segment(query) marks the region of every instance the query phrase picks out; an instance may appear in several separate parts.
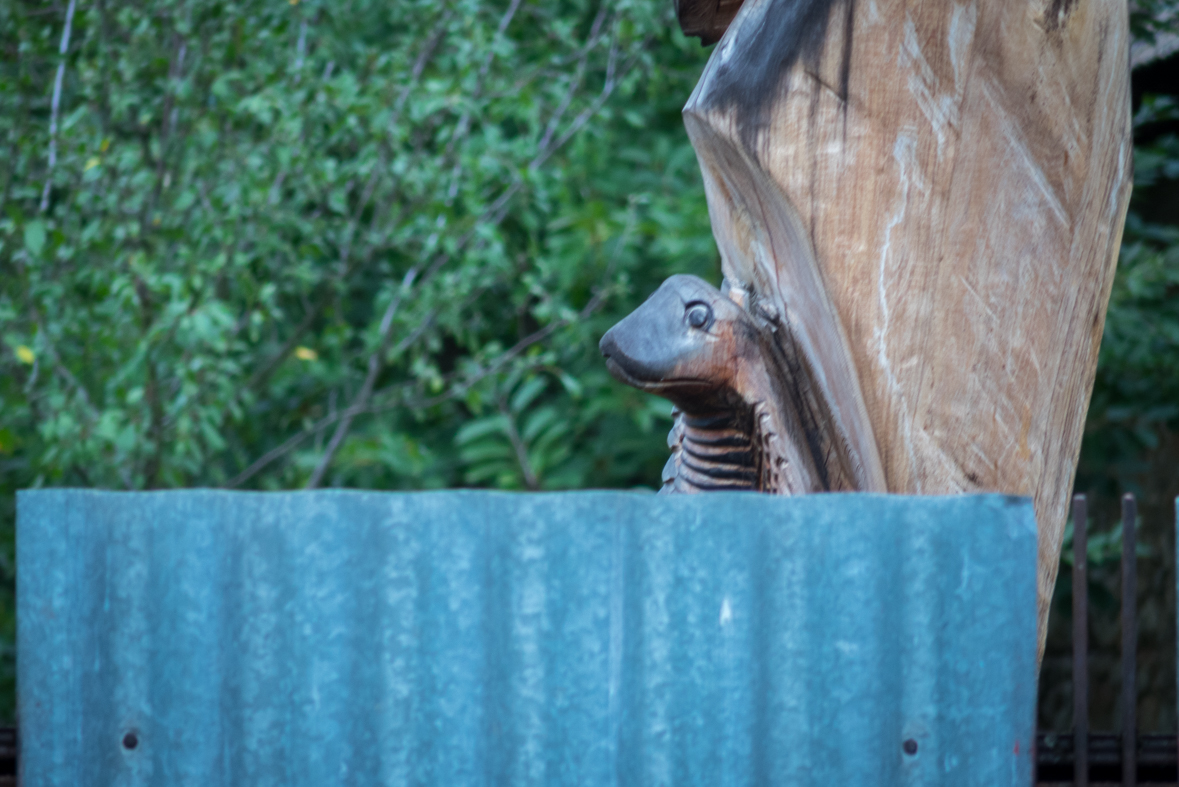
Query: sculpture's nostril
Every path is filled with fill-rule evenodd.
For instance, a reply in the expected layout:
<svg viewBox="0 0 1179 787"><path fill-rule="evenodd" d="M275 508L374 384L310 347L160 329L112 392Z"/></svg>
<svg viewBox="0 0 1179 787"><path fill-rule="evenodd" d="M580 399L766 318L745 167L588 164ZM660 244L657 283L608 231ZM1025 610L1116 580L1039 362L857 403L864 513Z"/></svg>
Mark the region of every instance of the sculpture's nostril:
<svg viewBox="0 0 1179 787"><path fill-rule="evenodd" d="M616 353L616 344L611 330L604 335L600 341L599 346L599 350L604 357L608 358Z"/></svg>

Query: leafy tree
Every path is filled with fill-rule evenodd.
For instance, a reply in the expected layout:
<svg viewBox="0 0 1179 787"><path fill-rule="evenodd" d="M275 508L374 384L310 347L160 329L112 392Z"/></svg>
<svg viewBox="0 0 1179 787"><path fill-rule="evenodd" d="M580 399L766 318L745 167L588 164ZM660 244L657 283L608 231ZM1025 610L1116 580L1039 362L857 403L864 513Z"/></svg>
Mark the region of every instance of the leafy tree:
<svg viewBox="0 0 1179 787"><path fill-rule="evenodd" d="M189 486L272 489L331 485L403 489L471 484L533 489L654 484L665 456L660 432L670 424L667 404L611 383L596 350L599 335L671 272L688 270L715 278L718 266L697 167L678 113L708 54L678 33L670 4L659 2L315 2L98 2L82 6L16 2L0 5L0 127L7 153L0 164L0 457L8 591L0 622L7 633L5 716L12 708L12 492L19 487L63 485L134 489Z"/></svg>

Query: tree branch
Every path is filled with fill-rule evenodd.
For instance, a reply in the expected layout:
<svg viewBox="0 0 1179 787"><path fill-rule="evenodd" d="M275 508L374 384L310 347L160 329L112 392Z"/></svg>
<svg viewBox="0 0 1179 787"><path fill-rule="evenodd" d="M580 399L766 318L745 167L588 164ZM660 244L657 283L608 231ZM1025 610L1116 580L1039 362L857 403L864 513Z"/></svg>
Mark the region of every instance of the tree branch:
<svg viewBox="0 0 1179 787"><path fill-rule="evenodd" d="M511 412L502 395L498 399L498 409L505 422L505 428L528 489L534 491L539 488L538 480L529 462L526 447L517 429Z"/></svg>
<svg viewBox="0 0 1179 787"><path fill-rule="evenodd" d="M342 411L328 415L264 454L244 470L225 484L225 488L236 488L277 460L288 454L318 432L346 418L351 419L361 415L382 413L403 406L422 408L431 407L462 395L479 381L498 371L508 362L535 344L541 342L557 330L569 324L574 320L558 320L523 338L488 365L442 394L412 401L385 402L358 407L354 405ZM598 309L605 300L599 291L575 317L582 320ZM408 346L428 327L432 318L432 314L409 336L394 348L393 355ZM394 384L371 395L370 400L375 396L385 398L411 386L414 380ZM444 379L453 380L456 375L449 375Z"/></svg>
<svg viewBox="0 0 1179 787"><path fill-rule="evenodd" d="M76 0L70 0L67 10L65 24L59 49L60 60L56 74L52 99L49 148L48 153L48 166L39 208L40 212L44 213L48 210L53 171L55 167L57 158L56 143L60 105L60 101L73 18L76 6Z"/></svg>
<svg viewBox="0 0 1179 787"><path fill-rule="evenodd" d="M615 59L617 52L616 46L612 43L607 66L607 76L601 92L592 104L579 114L556 143L549 148L542 149L529 165L530 171L535 171L555 152L559 149L582 128L589 119L599 111L616 87L618 79L615 70ZM636 54L627 61L622 70L623 75L630 70L640 55ZM639 46L640 52L646 42Z"/></svg>
<svg viewBox="0 0 1179 787"><path fill-rule="evenodd" d="M91 421L98 421L99 413L93 404L87 390L82 384L63 363L49 335L39 314L35 308L30 307L34 323L42 340L42 344L53 365L53 370L68 386L76 391Z"/></svg>
<svg viewBox="0 0 1179 787"><path fill-rule="evenodd" d="M323 307L330 299L331 289L325 285L316 299L309 305L303 318L279 350L271 358L267 363L255 371L248 380L245 386L246 390L252 390L262 385L278 369L314 322Z"/></svg>
<svg viewBox="0 0 1179 787"><path fill-rule="evenodd" d="M346 412L364 410L372 393L372 387L383 365L381 357L388 340L392 325L391 313L387 311L386 318L382 323L382 340L377 352L370 356L365 383ZM326 471L350 429L354 415L345 415L337 427L329 444L308 482L307 489L313 489L319 486ZM453 153L455 147L470 131L470 110L461 115L459 126L447 146L445 155ZM360 212L371 197L379 170L375 170L369 181L346 240L350 244ZM501 38L523 0L512 0L497 26L496 41ZM389 307L394 311L412 286L419 270L416 265L407 275L400 291ZM494 43L481 67L475 90L475 98L481 93L495 53ZM458 179L461 174L460 164L456 161L447 198L447 204L456 196ZM607 89L595 106L600 107L613 88L613 48L612 46ZM427 251L431 250L445 224L443 215L439 215L436 230L427 242ZM427 270L427 275L432 274L454 254L443 254ZM588 116L574 129L566 132L558 142L558 146L563 145L584 123ZM462 248L475 231L473 227L460 241L458 248ZM506 215L506 211L500 211L493 222L497 224ZM600 22L596 21L590 37L596 37ZM517 183L508 190L514 194L519 187ZM579 80L575 80L569 91L575 91ZM421 70L415 67L415 79Z"/></svg>
<svg viewBox="0 0 1179 787"><path fill-rule="evenodd" d="M470 101L476 101L481 97L489 70L495 56L496 47L521 4L521 0L512 0L501 19L491 45L479 72L475 87L470 96ZM468 134L470 129L471 111L469 106L463 112L455 132L448 142L443 155L446 159L450 158L457 146ZM446 203L449 206L457 195L459 181L461 177L461 163L456 159L453 165Z"/></svg>
<svg viewBox="0 0 1179 787"><path fill-rule="evenodd" d="M600 37L600 31L607 15L607 3L603 2L592 24L588 39L579 57L576 69L569 88L565 93L557 108L552 115L540 142L538 148L542 150L547 148L560 122L584 76L588 56Z"/></svg>
<svg viewBox="0 0 1179 787"><path fill-rule="evenodd" d="M483 223L495 225L505 218L510 200L525 184L519 180L507 188L476 220L451 251L437 254L419 278L421 264L417 265L407 273L398 294L390 304L381 323L381 337L376 351L368 358L368 368L364 384L347 409L325 418L265 454L228 482L227 487L239 486L271 463L297 448L306 438L332 424L337 424L331 440L307 484L309 490L318 487L357 416L392 409L401 403L372 405L374 383L384 365L384 352L390 340L394 314L413 287L420 286L468 244ZM617 86L620 76L628 72L638 58L637 54L628 59L621 69L616 68L617 47L612 42L604 87L590 106L583 110L560 136L556 137L554 129L580 84L580 80L574 79L542 136L537 154L527 167L535 172L558 150L566 144L601 108ZM572 320L555 320L520 341L481 370L441 395L420 400L413 405L427 407L457 397L531 346L542 341ZM575 319L582 319L598 309L605 299L600 287ZM294 346L294 340L289 339L281 352L256 378L263 380ZM514 0L500 22L498 33L502 35L521 1ZM435 44L433 38L415 64L413 79L418 78L425 57ZM588 52L598 36L601 15L599 11L586 46ZM493 52L484 62L477 87L482 89L482 79L492 60ZM395 114L399 113L409 90L408 84L399 97ZM466 129L461 119L452 142L456 144ZM365 204L372 190L366 186ZM407 383L399 383L394 388L403 389ZM432 244L427 243L427 254Z"/></svg>
<svg viewBox="0 0 1179 787"><path fill-rule="evenodd" d="M617 86L614 65L615 48L612 44L607 78L601 92L594 102L577 116L560 138L539 149L537 154L528 166L529 172L535 172L558 150L566 144L601 108ZM500 195L484 212L477 223L485 220L494 225L505 217L510 200L524 185L523 181L517 180ZM636 53L622 68L623 76L630 69L638 58ZM546 139L551 139L551 135L546 133ZM576 89L575 83L570 90ZM433 272L433 267L426 276Z"/></svg>
<svg viewBox="0 0 1179 787"><path fill-rule="evenodd" d="M294 77L294 81L297 85L301 78L301 74L305 58L306 46L306 38L308 23L305 17L301 20L296 47L296 57L292 69L295 73Z"/></svg>
<svg viewBox="0 0 1179 787"><path fill-rule="evenodd" d="M246 388L253 389L262 384L277 370L313 323L319 312L331 297L331 285L346 278L353 268L350 262L353 241L361 216L371 200L378 180L385 166L383 158L367 179L361 199L346 231L341 248L338 272L320 285L324 288L303 319L276 354L257 371L253 374L247 383ZM390 122L390 129L396 126L413 87L417 84L425 67L435 52L445 33L447 24L454 13L449 8L439 21L419 53L412 67L409 80L402 89L395 103Z"/></svg>
<svg viewBox="0 0 1179 787"><path fill-rule="evenodd" d="M317 488L349 430L355 414L367 406L377 378L384 364L384 355L391 337L394 318L404 296L412 286L419 269L415 266L407 272L397 293L392 299L383 316L380 328L380 337L376 348L369 358L366 377L360 390L347 410L345 416L338 425L320 461L314 470L307 484L306 489Z"/></svg>

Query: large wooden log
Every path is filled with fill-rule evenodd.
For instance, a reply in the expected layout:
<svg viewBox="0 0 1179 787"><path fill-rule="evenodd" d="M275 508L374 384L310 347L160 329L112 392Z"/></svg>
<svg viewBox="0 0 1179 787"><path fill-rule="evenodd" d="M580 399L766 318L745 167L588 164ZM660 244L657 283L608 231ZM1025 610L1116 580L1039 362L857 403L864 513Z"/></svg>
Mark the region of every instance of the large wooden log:
<svg viewBox="0 0 1179 787"><path fill-rule="evenodd" d="M683 114L701 166L728 292L769 330L799 347L826 427L863 468L861 488L925 494L996 491L1033 497L1040 529L1039 617L1043 637L1131 181L1127 7L1123 0L982 0L978 2L875 0L746 0L718 43Z"/></svg>

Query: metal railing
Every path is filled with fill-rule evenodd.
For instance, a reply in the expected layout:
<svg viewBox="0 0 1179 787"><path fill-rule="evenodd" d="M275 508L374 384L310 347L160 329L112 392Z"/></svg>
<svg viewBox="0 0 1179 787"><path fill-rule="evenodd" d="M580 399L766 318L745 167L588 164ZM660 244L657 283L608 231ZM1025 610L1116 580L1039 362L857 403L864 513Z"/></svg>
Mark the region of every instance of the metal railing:
<svg viewBox="0 0 1179 787"><path fill-rule="evenodd" d="M1136 601L1137 582L1136 537L1137 501L1131 493L1122 497L1121 614L1121 668L1122 684L1120 733L1090 733L1089 726L1088 569L1087 498L1083 494L1073 498L1073 674L1074 726L1072 734L1043 732L1037 734L1037 782L1042 785L1069 784L1084 787L1098 783L1129 785L1177 783L1177 740L1175 735L1143 735L1138 733L1136 681L1138 627Z"/></svg>

